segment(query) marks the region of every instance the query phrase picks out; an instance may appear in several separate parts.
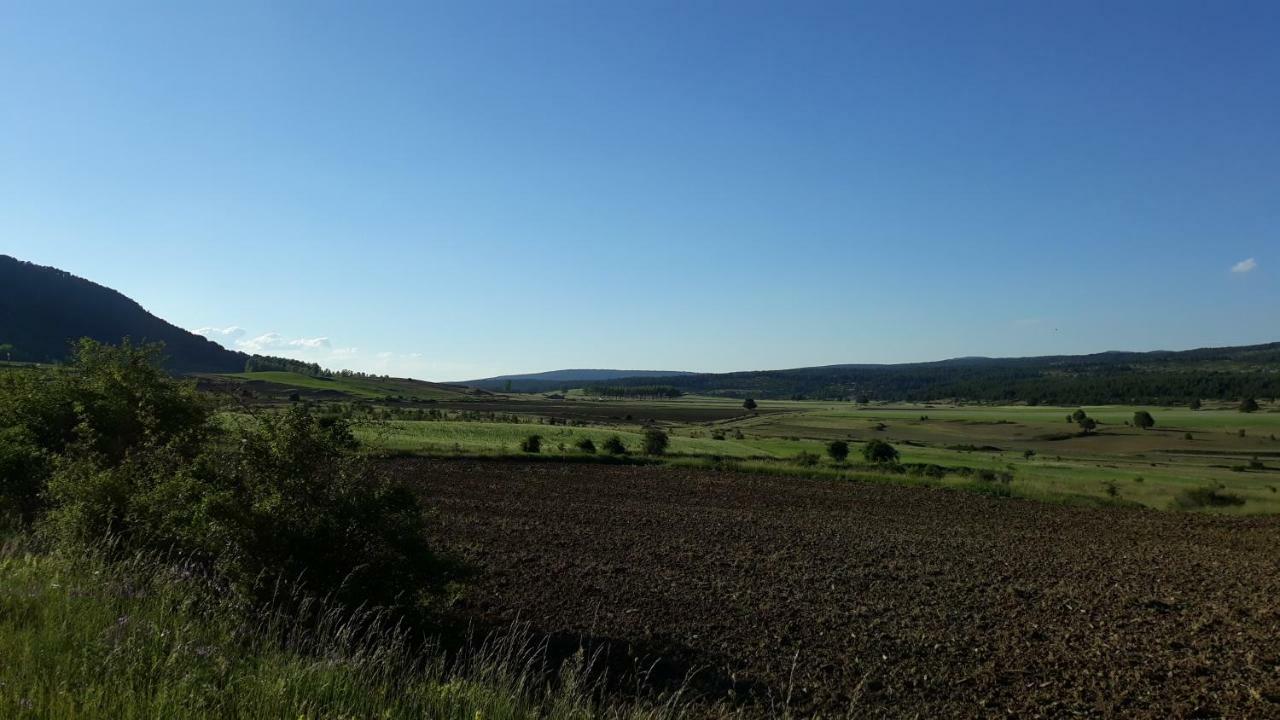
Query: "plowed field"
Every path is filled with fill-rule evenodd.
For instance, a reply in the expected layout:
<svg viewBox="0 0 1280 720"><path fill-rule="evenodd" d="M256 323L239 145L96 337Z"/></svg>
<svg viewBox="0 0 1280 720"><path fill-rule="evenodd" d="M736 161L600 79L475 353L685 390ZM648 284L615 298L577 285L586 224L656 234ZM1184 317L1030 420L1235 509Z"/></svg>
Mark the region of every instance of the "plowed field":
<svg viewBox="0 0 1280 720"><path fill-rule="evenodd" d="M436 539L478 568L461 611L489 623L525 620L540 632L604 643L648 661L662 657L653 676L659 681L699 670L690 684L712 701L730 698L752 712L774 714L786 704L798 716L943 717L1280 717L1280 520L1057 506L934 489L818 481L660 467L404 459L391 462L395 473L416 483L433 508Z"/></svg>

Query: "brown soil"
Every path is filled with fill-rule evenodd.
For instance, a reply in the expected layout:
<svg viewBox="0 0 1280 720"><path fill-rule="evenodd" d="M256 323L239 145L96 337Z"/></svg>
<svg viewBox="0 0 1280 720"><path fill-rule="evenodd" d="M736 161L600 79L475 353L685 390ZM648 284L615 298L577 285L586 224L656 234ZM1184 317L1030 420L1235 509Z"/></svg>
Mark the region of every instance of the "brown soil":
<svg viewBox="0 0 1280 720"><path fill-rule="evenodd" d="M1280 520L1229 518L1135 510L1074 508L931 489L805 480L658 467L401 459L390 464L397 474L415 482L433 507L435 538L478 568L461 610L487 623L527 620L538 631L564 637L607 640L641 658L665 657L654 676L658 682L699 667L692 685L712 700L730 697L754 712L776 714L786 703L796 715L896 717L1280 717Z"/></svg>

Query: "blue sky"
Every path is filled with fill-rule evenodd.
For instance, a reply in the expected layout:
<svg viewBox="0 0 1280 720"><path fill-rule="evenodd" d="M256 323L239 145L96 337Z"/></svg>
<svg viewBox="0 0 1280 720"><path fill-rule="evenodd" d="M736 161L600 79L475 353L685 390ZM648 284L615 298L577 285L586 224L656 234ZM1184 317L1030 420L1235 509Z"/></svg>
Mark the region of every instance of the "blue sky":
<svg viewBox="0 0 1280 720"><path fill-rule="evenodd" d="M62 3L0 2L0 252L73 272L122 291L169 321L235 346L367 370L443 380L566 367L619 367L718 371L828 364L1239 344L1280 340L1280 3L860 2Z"/></svg>

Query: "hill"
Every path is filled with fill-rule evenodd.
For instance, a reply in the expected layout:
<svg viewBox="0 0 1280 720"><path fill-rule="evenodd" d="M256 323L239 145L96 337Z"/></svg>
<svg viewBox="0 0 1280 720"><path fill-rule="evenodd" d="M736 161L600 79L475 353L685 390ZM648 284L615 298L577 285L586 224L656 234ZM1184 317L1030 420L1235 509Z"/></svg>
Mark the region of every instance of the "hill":
<svg viewBox="0 0 1280 720"><path fill-rule="evenodd" d="M954 399L988 402L1026 402L1034 404L1067 404L1182 403L1197 399L1236 400L1243 397L1280 397L1280 342L1260 345L1175 351L1123 352L1017 358L959 358L934 362L887 365L838 365L777 370L674 375L662 381L685 392L732 397L890 400L897 401L922 401ZM648 377L610 378L610 385L651 385Z"/></svg>
<svg viewBox="0 0 1280 720"><path fill-rule="evenodd" d="M136 302L117 291L55 268L42 266L0 254L0 344L12 345L11 359L15 361L57 362L66 356L70 342L85 336L106 343L118 343L126 336L137 342L164 342L170 370L177 372L209 371L222 372L243 370L249 355L229 350L216 343L177 327L151 314Z"/></svg>
<svg viewBox="0 0 1280 720"><path fill-rule="evenodd" d="M314 399L338 399L361 400L405 401L465 400L477 395L486 396L490 393L460 386L402 378L350 374L314 375L298 372L276 371L200 374L202 388L211 390L240 389L251 391L256 396L268 398L283 398L296 394Z"/></svg>
<svg viewBox="0 0 1280 720"><path fill-rule="evenodd" d="M519 392L541 392L557 389L562 387L624 378L662 378L694 374L689 372L679 371L628 370L604 369L564 369L538 373L505 375L461 382L457 384L488 390L509 390Z"/></svg>

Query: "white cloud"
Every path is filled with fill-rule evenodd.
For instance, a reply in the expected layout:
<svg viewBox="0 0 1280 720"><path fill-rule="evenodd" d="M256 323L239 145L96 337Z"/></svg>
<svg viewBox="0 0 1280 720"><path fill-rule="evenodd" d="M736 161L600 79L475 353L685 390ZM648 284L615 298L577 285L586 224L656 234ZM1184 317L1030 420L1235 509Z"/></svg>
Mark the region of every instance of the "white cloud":
<svg viewBox="0 0 1280 720"><path fill-rule="evenodd" d="M245 340L237 340L235 344L237 348L249 353L261 353L271 351L294 350L306 351L311 350L325 350L331 348L331 341L326 337L289 339L278 333L270 332Z"/></svg>
<svg viewBox="0 0 1280 720"><path fill-rule="evenodd" d="M347 369L428 380L449 377L478 377L498 374L499 367L475 367L469 364L457 363L418 352L364 351L354 346L336 346L328 336L310 337L292 337L276 332L268 332L249 337L246 330L236 325L223 328L207 327L194 331L201 335L224 342L227 346L246 353L281 356L318 364L329 369Z"/></svg>
<svg viewBox="0 0 1280 720"><path fill-rule="evenodd" d="M236 326L229 326L225 328L209 327L205 327L195 330L195 334L200 335L209 339L224 339L233 340L242 337L246 332L243 328Z"/></svg>
<svg viewBox="0 0 1280 720"><path fill-rule="evenodd" d="M1249 273L1257 267L1257 263L1254 258L1248 258L1237 263L1231 268L1231 272L1236 273Z"/></svg>

